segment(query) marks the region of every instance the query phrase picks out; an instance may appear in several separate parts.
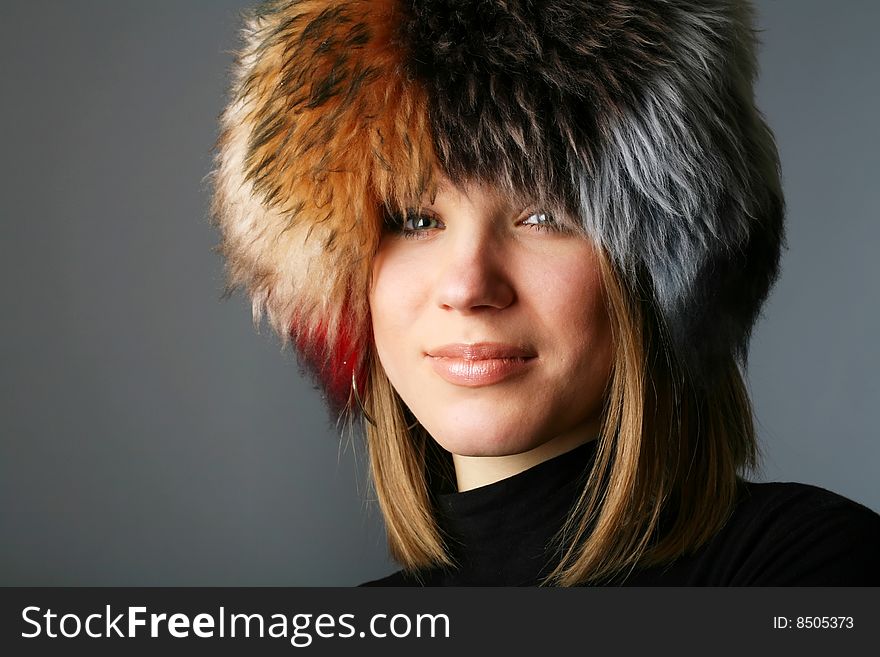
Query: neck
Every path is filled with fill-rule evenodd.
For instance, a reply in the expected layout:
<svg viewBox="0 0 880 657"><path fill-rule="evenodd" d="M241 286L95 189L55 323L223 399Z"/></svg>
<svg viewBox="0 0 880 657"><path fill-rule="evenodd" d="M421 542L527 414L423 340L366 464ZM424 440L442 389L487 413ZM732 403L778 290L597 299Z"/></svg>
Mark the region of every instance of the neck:
<svg viewBox="0 0 880 657"><path fill-rule="evenodd" d="M598 437L598 427L591 426L589 430L579 429L556 437L530 450L517 454L497 456L472 456L452 455L456 476L458 492L463 492L493 483L520 473L538 464L565 453Z"/></svg>

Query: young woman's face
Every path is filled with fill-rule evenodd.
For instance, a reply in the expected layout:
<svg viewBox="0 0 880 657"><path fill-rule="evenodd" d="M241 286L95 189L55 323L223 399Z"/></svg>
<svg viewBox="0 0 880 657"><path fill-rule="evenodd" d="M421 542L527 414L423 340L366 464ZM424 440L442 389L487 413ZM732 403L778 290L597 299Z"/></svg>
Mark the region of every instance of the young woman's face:
<svg viewBox="0 0 880 657"><path fill-rule="evenodd" d="M409 214L401 232L389 231L382 239L374 265L370 302L375 342L379 359L395 389L430 435L445 449L460 456L498 456L519 454L558 440L574 446L597 435L603 392L610 373L612 350L609 322L599 272L599 254L588 240L573 232L562 230L541 209L517 207L490 189L445 187L421 212Z"/></svg>

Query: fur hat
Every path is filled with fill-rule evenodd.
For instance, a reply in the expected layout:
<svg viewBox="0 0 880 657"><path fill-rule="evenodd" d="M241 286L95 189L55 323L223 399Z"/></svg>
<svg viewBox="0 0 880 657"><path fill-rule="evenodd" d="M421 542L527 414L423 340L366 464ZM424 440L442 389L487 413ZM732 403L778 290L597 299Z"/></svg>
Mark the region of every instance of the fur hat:
<svg viewBox="0 0 880 657"><path fill-rule="evenodd" d="M318 379L335 411L348 405L353 373L362 377L372 340L367 295L371 259L381 237L386 211L414 207L442 174L455 183L478 180L576 217L587 234L604 249L630 290L650 300L675 356L697 383L711 378L714 364L732 355L744 365L751 328L778 273L784 210L775 143L752 99L756 66L752 11L746 1L726 0L280 0L264 4L247 16L228 105L222 115L215 170L213 215L223 237L218 248L227 260L227 294L242 286L251 297L255 326L265 314L285 345L292 339L303 362Z"/></svg>

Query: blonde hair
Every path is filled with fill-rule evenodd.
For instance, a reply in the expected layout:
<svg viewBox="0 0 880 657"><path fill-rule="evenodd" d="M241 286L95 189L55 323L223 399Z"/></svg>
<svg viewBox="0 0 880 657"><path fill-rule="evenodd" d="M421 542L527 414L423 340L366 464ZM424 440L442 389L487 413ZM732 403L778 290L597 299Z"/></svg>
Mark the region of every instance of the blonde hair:
<svg viewBox="0 0 880 657"><path fill-rule="evenodd" d="M606 390L602 427L592 468L580 497L556 538L564 557L543 583L562 586L611 582L635 568L665 563L700 546L723 526L735 502L740 469L756 467L757 451L751 406L740 369L733 356L717 370L715 379L696 386L673 358L657 316L641 291L627 288L600 249L600 265L614 342L612 371ZM408 430L411 417L374 353L370 359L368 390L364 404L375 424L366 423L366 437L373 483L385 521L391 555L408 571L453 563L436 520L431 494L439 479L454 480L449 458L420 425Z"/></svg>

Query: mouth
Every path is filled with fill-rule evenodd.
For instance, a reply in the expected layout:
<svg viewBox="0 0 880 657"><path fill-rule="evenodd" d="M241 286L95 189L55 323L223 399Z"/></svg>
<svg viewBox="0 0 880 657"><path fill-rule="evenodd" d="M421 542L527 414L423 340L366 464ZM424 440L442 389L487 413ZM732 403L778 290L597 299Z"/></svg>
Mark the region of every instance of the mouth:
<svg viewBox="0 0 880 657"><path fill-rule="evenodd" d="M537 358L537 354L532 350L518 346L501 343L484 342L468 344L451 344L429 350L426 355L436 373L446 381L454 385L466 387L480 387L496 384L526 373Z"/></svg>

